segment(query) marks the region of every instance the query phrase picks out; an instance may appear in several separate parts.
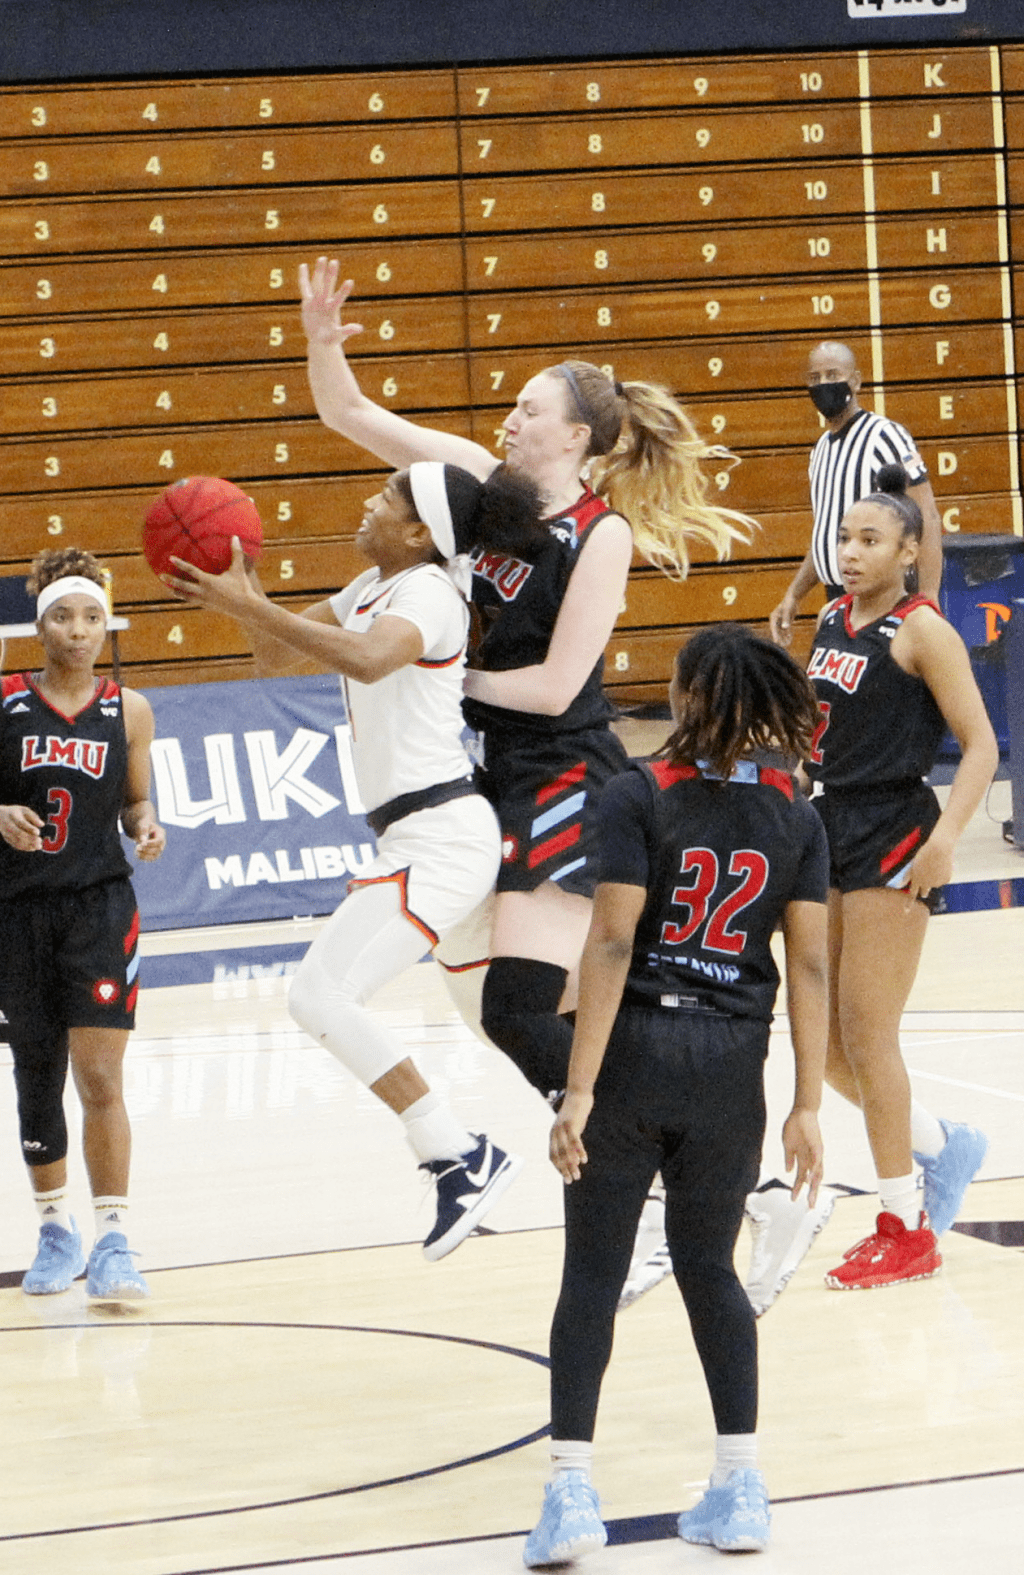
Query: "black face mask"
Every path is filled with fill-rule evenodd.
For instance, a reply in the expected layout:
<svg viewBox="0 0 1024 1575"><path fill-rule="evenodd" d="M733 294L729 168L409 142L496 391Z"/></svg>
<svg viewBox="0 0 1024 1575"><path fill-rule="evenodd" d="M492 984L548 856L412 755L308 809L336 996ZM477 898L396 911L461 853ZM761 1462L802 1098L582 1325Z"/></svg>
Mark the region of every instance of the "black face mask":
<svg viewBox="0 0 1024 1575"><path fill-rule="evenodd" d="M833 420L841 414L852 398L852 390L848 382L825 382L812 386L809 390L810 398L825 420Z"/></svg>

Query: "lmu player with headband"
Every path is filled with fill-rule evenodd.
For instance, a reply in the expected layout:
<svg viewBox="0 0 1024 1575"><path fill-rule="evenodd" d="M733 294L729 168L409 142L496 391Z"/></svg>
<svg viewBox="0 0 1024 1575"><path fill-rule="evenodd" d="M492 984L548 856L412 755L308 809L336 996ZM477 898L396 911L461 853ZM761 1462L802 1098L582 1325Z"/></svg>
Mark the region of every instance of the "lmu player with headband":
<svg viewBox="0 0 1024 1575"><path fill-rule="evenodd" d="M101 569L89 552L70 548L39 553L27 585L37 597L37 632L45 656L42 671L5 676L0 685L0 1002L13 1055L21 1140L40 1218L39 1250L22 1283L27 1294L59 1294L87 1267L87 1294L100 1299L145 1297L149 1289L133 1264L125 1233L131 1137L122 1091L122 1065L136 1005L138 914L118 821L143 861L159 858L166 842L149 797L153 712L143 696L93 672L107 633L108 602ZM79 1230L69 1212L63 1098L69 1060L82 1105L84 1154L96 1216L96 1240L86 1265Z"/></svg>

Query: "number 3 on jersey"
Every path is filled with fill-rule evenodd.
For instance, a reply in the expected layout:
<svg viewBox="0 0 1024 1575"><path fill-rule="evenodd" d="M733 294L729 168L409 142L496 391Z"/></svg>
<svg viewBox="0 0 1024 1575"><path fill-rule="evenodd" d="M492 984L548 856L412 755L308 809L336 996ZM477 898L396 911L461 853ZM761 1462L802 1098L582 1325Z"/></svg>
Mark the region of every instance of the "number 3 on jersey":
<svg viewBox="0 0 1024 1575"><path fill-rule="evenodd" d="M693 874L693 885L675 887L671 902L688 910L689 915L684 923L665 922L662 927L662 945L683 945L706 922L705 932L700 943L703 949L734 955L740 954L746 946L747 931L730 929L731 922L760 896L766 885L769 871L768 861L758 850L735 850L730 857L728 873L732 877L741 877L740 884L722 898L707 917L709 904L719 884L719 859L712 849L692 848L684 851L680 867L680 874Z"/></svg>
<svg viewBox="0 0 1024 1575"><path fill-rule="evenodd" d="M68 824L72 809L72 796L66 789L51 786L47 796L47 804L51 811L47 818L46 825L47 829L42 835L42 851L49 853L59 853L68 841Z"/></svg>

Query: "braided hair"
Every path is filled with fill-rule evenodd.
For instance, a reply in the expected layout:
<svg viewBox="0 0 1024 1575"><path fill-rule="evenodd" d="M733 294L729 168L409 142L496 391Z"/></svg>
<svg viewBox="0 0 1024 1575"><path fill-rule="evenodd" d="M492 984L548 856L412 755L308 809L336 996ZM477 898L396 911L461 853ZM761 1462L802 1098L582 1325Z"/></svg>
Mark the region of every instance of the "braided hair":
<svg viewBox="0 0 1024 1575"><path fill-rule="evenodd" d="M730 778L740 757L756 749L780 750L798 760L807 757L819 718L818 701L806 674L786 651L742 625L724 622L699 631L677 654L673 676L683 715L660 753L673 764L702 762L724 781Z"/></svg>

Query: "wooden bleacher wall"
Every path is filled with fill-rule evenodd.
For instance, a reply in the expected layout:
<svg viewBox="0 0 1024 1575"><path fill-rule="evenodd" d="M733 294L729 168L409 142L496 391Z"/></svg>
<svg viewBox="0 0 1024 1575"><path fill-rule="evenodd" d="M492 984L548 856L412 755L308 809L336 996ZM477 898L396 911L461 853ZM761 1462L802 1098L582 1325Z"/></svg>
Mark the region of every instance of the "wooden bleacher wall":
<svg viewBox="0 0 1024 1575"><path fill-rule="evenodd" d="M808 543L806 455L821 427L802 385L807 350L824 337L844 339L858 351L868 402L909 425L926 457L947 532L1022 532L1016 367L1024 352L1013 309L1024 284L1024 43L684 56L11 84L0 89L0 399L0 574L22 573L41 546L88 545L112 569L117 606L132 622L121 643L124 680L138 687L249 676L252 668L236 624L173 604L139 555L139 524L146 505L168 482L192 474L225 474L253 493L265 522L264 584L295 608L337 588L361 566L351 542L377 463L318 424L306 384L295 270L322 250L341 257L365 332L348 347L365 392L394 408L493 445L520 382L570 353L677 388L701 428L743 457L739 467L711 469L716 496L762 521L761 533L726 566L698 555L684 586L637 565L605 664L610 693L624 705L662 699L673 652L688 629L726 616L764 624ZM33 642L10 642L6 667L33 663ZM795 647L806 650L816 604L808 598Z"/></svg>

